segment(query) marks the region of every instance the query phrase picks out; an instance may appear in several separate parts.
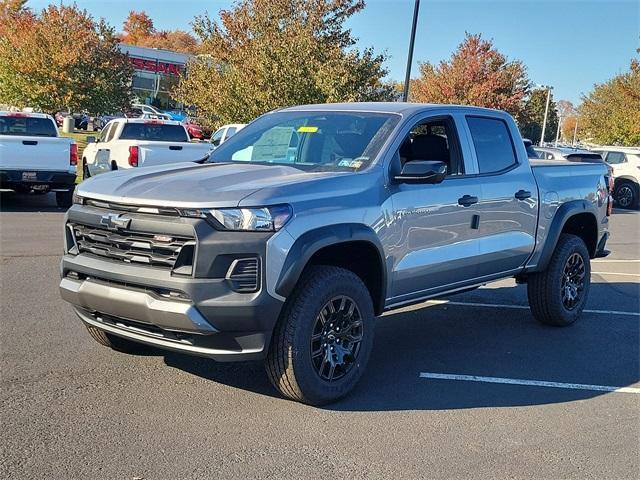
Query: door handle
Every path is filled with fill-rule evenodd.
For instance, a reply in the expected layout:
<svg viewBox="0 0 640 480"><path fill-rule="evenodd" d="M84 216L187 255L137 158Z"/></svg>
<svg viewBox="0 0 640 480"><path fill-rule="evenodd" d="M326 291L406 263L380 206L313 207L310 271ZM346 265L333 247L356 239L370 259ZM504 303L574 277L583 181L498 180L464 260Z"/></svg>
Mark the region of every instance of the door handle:
<svg viewBox="0 0 640 480"><path fill-rule="evenodd" d="M478 203L478 197L475 196L465 195L464 196L458 199L458 204L465 207L471 206L473 204Z"/></svg>
<svg viewBox="0 0 640 480"><path fill-rule="evenodd" d="M522 189L515 193L515 198L519 200L524 200L531 197L531 193L530 191L526 191Z"/></svg>
<svg viewBox="0 0 640 480"><path fill-rule="evenodd" d="M23 140L22 143L24 145L34 146L38 144L38 141L30 140Z"/></svg>

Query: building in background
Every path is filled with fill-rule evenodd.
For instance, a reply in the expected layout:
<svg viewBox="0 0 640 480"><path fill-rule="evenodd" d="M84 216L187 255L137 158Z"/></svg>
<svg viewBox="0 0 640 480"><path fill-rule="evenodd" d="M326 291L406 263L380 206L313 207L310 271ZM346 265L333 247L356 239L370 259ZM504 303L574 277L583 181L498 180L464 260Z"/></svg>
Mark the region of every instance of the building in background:
<svg viewBox="0 0 640 480"><path fill-rule="evenodd" d="M182 106L171 97L171 92L177 84L180 75L184 75L186 64L190 57L189 55L168 50L135 46L121 43L120 50L128 55L134 68L134 73L132 81L133 90L140 103L150 104L165 110Z"/></svg>

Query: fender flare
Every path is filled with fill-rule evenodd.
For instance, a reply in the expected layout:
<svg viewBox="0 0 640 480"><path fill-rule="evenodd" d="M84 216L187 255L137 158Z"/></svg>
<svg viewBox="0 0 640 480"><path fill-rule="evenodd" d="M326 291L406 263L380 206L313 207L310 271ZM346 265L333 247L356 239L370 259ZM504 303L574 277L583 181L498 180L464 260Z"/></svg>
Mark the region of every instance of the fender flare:
<svg viewBox="0 0 640 480"><path fill-rule="evenodd" d="M297 239L289 250L275 289L276 293L286 298L291 294L309 261L315 253L328 246L357 241L367 242L374 246L378 254L382 275L380 282L380 288L381 294L378 300L379 305L373 305L376 311L382 311L386 297L387 281L387 269L383 247L376 233L367 225L352 223L344 223L324 226L304 233Z"/></svg>
<svg viewBox="0 0 640 480"><path fill-rule="evenodd" d="M597 227L597 209L586 200L572 200L562 204L555 213L547 232L546 236L546 240L541 252L537 266L532 270L537 271L541 271L545 270L549 262L558 242L563 229L568 220L572 217L578 214L587 213L592 214Z"/></svg>

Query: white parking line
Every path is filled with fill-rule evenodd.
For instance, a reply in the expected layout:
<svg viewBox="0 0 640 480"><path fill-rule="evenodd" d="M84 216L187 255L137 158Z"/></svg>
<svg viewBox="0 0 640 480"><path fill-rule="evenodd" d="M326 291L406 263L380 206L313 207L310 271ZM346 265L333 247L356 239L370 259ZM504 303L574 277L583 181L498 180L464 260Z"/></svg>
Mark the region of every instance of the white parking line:
<svg viewBox="0 0 640 480"><path fill-rule="evenodd" d="M474 307L497 308L524 309L529 309L528 305L495 304L491 304L470 302L460 302L444 300L430 300L425 302L433 306L440 305L469 306ZM627 316L636 316L640 317L640 312L632 312L608 310L598 310L584 309L583 313L606 314L620 315Z"/></svg>
<svg viewBox="0 0 640 480"><path fill-rule="evenodd" d="M600 391L618 393L640 394L640 388L582 384L554 382L535 380L528 380L508 378L478 376L470 375L445 374L426 372L421 372L419 376L421 378L441 380L468 381L475 382L505 384L543 387L581 390Z"/></svg>
<svg viewBox="0 0 640 480"><path fill-rule="evenodd" d="M640 263L640 259L629 259L625 260L623 259L619 260L607 259L595 259L590 261L592 262L590 263Z"/></svg>
<svg viewBox="0 0 640 480"><path fill-rule="evenodd" d="M640 277L640 274L630 273L610 272L605 272L593 271L590 273L600 275L623 276L625 276Z"/></svg>

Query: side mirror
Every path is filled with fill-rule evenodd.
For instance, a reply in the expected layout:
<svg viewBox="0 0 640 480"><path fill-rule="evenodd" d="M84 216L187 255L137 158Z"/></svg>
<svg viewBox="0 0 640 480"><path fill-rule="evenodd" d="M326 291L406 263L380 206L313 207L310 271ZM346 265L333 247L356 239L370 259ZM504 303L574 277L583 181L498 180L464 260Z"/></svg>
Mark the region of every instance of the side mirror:
<svg viewBox="0 0 640 480"><path fill-rule="evenodd" d="M445 179L447 172L447 167L446 163L439 161L417 160L412 160L405 163L400 174L393 177L397 182L402 183L429 184L435 184L440 183Z"/></svg>
<svg viewBox="0 0 640 480"><path fill-rule="evenodd" d="M86 139L87 144L94 143L96 143L96 137L94 136L87 136Z"/></svg>

